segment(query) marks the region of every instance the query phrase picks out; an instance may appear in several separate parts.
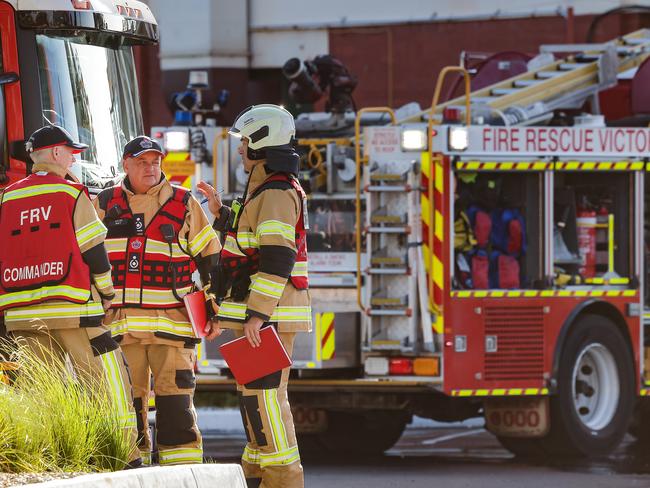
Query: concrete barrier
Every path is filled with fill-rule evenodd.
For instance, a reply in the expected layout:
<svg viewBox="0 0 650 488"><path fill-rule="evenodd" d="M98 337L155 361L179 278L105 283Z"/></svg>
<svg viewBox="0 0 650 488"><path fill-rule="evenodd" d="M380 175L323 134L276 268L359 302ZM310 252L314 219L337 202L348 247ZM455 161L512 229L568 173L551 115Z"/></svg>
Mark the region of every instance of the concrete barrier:
<svg viewBox="0 0 650 488"><path fill-rule="evenodd" d="M99 473L29 485L30 487L57 488L137 488L152 487L207 488L246 488L246 482L241 466L234 464L197 464L162 467L152 467L109 473Z"/></svg>

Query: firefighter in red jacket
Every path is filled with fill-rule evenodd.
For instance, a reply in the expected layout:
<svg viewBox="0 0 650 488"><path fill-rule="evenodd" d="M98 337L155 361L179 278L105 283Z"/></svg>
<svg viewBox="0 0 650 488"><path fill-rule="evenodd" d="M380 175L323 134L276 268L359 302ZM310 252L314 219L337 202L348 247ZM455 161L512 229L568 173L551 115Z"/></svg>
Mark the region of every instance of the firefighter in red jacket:
<svg viewBox="0 0 650 488"><path fill-rule="evenodd" d="M69 133L59 126L46 126L34 132L28 141L27 148L34 163L31 175L7 187L0 198L0 308L4 313L7 330L21 343L26 345L45 360L51 354L62 357L67 352L79 374L106 381L134 447L131 456L131 468L141 464L140 454L134 444L137 436L130 381L125 361L118 345L101 321L114 296L110 265L104 245L106 230L94 209L84 186L66 178L70 166L75 160L74 154L81 152L89 146L74 142Z"/></svg>
<svg viewBox="0 0 650 488"><path fill-rule="evenodd" d="M245 335L254 348L260 344L260 327L269 324L276 327L287 352L291 355L296 332L311 330L311 310L308 290L306 232L308 226L306 197L296 177L299 169L299 157L292 145L295 130L294 119L288 111L276 105L258 105L245 110L236 120L230 134L241 138L240 153L249 176L244 198L239 200L231 207L222 206L212 187L202 182L198 187L208 198L210 211L216 215L215 229L228 233L221 254L219 279L215 280L217 296L223 300L208 340L217 336L223 328L235 329L239 335ZM294 488L304 486L303 474L287 392L289 367L275 373L238 387L241 412L248 439L242 458L242 464L249 486Z"/></svg>
<svg viewBox="0 0 650 488"><path fill-rule="evenodd" d="M221 246L216 234L197 200L184 188L171 185L161 170L162 149L157 142L145 136L139 136L126 144L122 157L126 176L120 185L102 191L94 202L99 216L108 229L106 242L113 273L116 295L106 321L126 355L132 376L139 434L139 443L145 463L149 461L151 446L147 418L151 373L155 392L157 445L160 465L201 463L203 459L201 435L197 426L193 398L195 387L194 365L196 358L195 345L200 342L193 331L182 297L193 289L192 273L198 269L203 283L207 285L217 262Z"/></svg>

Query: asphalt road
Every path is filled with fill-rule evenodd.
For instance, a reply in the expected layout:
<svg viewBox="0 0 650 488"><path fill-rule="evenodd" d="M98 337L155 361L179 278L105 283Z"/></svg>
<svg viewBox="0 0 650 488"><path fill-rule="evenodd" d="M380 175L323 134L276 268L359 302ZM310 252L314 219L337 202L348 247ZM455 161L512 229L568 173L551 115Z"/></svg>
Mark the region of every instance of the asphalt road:
<svg viewBox="0 0 650 488"><path fill-rule="evenodd" d="M650 449L636 446L629 437L618 450L608 458L575 464L551 464L545 458L526 463L517 460L497 442L495 438L483 429L480 421L451 424L442 424L417 418L406 430L399 442L382 456L374 458L341 458L324 457L316 461L309 459L304 461L306 486L312 488L353 487L357 488L418 487L471 488L541 488L580 487L597 488L650 487ZM238 462L245 440L238 410L199 409L199 424L204 436L205 455L219 462Z"/></svg>

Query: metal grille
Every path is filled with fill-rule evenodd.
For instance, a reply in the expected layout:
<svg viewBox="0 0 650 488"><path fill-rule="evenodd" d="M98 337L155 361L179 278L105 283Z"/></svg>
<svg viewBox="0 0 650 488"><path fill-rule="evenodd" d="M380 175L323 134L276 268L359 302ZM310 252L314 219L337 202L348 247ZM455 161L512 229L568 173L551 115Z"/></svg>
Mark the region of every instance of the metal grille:
<svg viewBox="0 0 650 488"><path fill-rule="evenodd" d="M485 336L497 336L497 352L485 353L485 380L537 380L543 377L544 348L543 307L485 307Z"/></svg>

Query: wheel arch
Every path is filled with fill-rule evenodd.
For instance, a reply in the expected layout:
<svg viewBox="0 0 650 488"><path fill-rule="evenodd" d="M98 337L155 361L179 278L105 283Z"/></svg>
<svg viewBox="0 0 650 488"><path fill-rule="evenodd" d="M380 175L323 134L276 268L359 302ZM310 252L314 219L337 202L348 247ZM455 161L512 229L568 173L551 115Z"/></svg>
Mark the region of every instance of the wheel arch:
<svg viewBox="0 0 650 488"><path fill-rule="evenodd" d="M627 324L623 315L614 305L604 301L591 299L581 303L572 311L566 319L558 335L554 352L551 374L551 391L555 390L560 367L560 359L568 337L574 325L578 319L584 315L589 314L600 315L608 318L614 322L622 334L625 339L628 350L633 361L634 361L634 354ZM637 378L633 379L636 383ZM636 372L636 366L634 368Z"/></svg>

